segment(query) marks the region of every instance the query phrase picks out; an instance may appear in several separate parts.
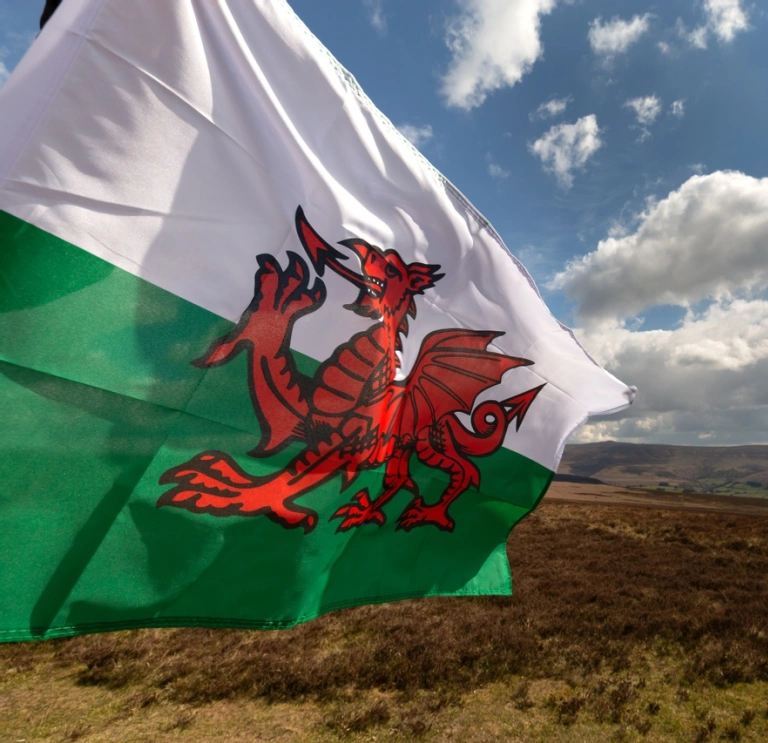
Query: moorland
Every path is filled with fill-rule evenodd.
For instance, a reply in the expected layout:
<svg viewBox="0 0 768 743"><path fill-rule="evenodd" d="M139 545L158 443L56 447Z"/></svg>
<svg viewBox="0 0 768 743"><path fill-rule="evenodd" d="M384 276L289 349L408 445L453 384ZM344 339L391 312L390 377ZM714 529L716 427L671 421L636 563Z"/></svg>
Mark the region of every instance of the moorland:
<svg viewBox="0 0 768 743"><path fill-rule="evenodd" d="M339 611L291 630L273 632L185 629L130 631L0 647L0 741L212 742L293 741L545 741L549 743L738 741L764 743L768 733L768 500L648 493L602 485L555 484L540 507L514 530L507 545L516 587L513 597L429 599Z"/></svg>

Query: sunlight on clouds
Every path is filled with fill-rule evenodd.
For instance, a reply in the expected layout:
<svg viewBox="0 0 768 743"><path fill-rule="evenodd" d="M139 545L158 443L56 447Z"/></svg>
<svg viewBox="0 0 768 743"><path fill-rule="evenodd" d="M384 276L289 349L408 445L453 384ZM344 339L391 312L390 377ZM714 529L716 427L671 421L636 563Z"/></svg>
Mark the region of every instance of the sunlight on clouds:
<svg viewBox="0 0 768 743"><path fill-rule="evenodd" d="M768 286L768 178L759 179L734 171L718 171L708 175L692 177L662 200L652 203L640 217L637 231L622 237L609 237L599 242L596 250L572 262L550 282L549 289L560 289L577 302L579 317L592 322L619 316L627 317L647 307L665 304L688 306L709 296L717 297L738 291L747 291Z"/></svg>
<svg viewBox="0 0 768 743"><path fill-rule="evenodd" d="M644 364L643 357L653 358L669 366L683 369L694 366L701 370L726 371L738 371L762 361L768 361L768 300L729 299L714 302L700 312L689 310L679 325L672 330L633 330L615 321L589 327L580 331L588 340L590 352L598 361L611 367Z"/></svg>
<svg viewBox="0 0 768 743"><path fill-rule="evenodd" d="M637 14L628 21L623 20L616 16L609 21L603 24L601 16L594 19L590 26L588 38L593 53L604 58L611 58L616 55L624 53L633 45L649 30L651 15L647 13L641 16Z"/></svg>
<svg viewBox="0 0 768 743"><path fill-rule="evenodd" d="M613 438L625 441L664 441L677 444L720 443L742 444L768 440L768 259L768 178L758 179L739 172L720 171L704 176L693 176L663 199L650 201L631 234L616 231L600 242L595 251L571 263L549 283L549 289L563 289L576 303L580 327L574 332L595 359L616 376L641 388L635 405L613 420L590 423L573 439L582 443ZM643 318L635 313L662 305L686 307L684 318L668 329L643 330Z"/></svg>
<svg viewBox="0 0 768 743"><path fill-rule="evenodd" d="M459 0L460 12L449 21L445 40L453 56L442 82L441 92L448 105L468 110L481 105L489 94L504 87L511 87L518 83L541 55L540 20L554 9L557 0Z"/></svg>
<svg viewBox="0 0 768 743"><path fill-rule="evenodd" d="M574 171L583 169L588 161L603 144L595 115L592 114L581 118L573 124L561 124L553 126L540 138L529 146L530 151L541 159L545 170L554 174L560 186L567 189L572 186Z"/></svg>
<svg viewBox="0 0 768 743"><path fill-rule="evenodd" d="M626 440L670 439L674 434L683 437L680 443L696 443L699 433L710 433L719 443L730 440L734 443L753 442L758 431L765 441L768 428L768 301L739 299L715 302L698 314L690 310L680 325L672 330L633 331L617 323L575 331L596 360L622 379L639 385L640 391L634 407L623 415L624 420L616 420L586 427L580 436L581 441L619 438Z"/></svg>

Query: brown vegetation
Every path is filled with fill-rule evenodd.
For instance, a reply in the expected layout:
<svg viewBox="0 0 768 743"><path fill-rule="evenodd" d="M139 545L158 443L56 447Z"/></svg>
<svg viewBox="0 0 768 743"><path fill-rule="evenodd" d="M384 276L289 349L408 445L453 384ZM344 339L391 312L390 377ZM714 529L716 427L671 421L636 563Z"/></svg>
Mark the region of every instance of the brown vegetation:
<svg viewBox="0 0 768 743"><path fill-rule="evenodd" d="M653 739L654 730L679 730L681 740L757 740L768 731L768 698L759 701L768 686L768 522L757 517L546 503L514 532L509 547L517 591L513 598L429 599L339 612L289 631L155 630L115 633L51 642L0 647L6 678L58 674L80 689L98 687L121 701L112 719L139 718L153 708L169 709L164 729L195 729L197 711L221 703L263 700L271 704L311 705L316 719L311 728L317 739L360 736L371 730L392 738L420 736L448 739L477 690L484 689L490 710L501 698L509 713L567 731L586 724L600 726L614 735ZM753 706L729 708L719 716L701 705L702 692L758 688ZM72 730L70 739L97 740L93 725ZM16 737L36 740L28 729ZM461 737L465 740L491 740L495 737ZM13 678L3 693L13 695Z"/></svg>

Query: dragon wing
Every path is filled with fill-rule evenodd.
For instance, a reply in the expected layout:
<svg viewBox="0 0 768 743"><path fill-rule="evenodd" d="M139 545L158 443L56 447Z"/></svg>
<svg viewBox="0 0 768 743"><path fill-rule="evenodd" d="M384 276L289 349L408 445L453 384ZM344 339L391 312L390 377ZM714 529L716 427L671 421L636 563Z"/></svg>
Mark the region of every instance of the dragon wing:
<svg viewBox="0 0 768 743"><path fill-rule="evenodd" d="M423 341L415 364L405 383L399 431L401 435L408 433L413 435L424 426L438 420L445 414L456 412L470 413L476 398L483 391L499 384L504 374L512 368L531 365L532 361L487 351L488 344L504 333L493 331L479 331L460 329L448 329L431 332Z"/></svg>

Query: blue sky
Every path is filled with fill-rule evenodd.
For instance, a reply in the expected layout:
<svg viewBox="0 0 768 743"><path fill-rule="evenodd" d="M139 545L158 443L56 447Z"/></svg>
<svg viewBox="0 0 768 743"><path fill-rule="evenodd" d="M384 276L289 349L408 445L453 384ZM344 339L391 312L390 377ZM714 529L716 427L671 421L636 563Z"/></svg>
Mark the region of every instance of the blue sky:
<svg viewBox="0 0 768 743"><path fill-rule="evenodd" d="M467 0L289 0L296 12L358 81L372 100L492 222L510 249L523 260L555 315L577 331L592 354L622 379L641 388L636 406L620 416L592 423L580 433L580 441L612 439L690 444L767 443L768 435L768 149L764 145L768 113L768 91L764 79L768 63L768 14L755 2L736 0ZM34 36L42 1L0 0L0 81L15 65Z"/></svg>

